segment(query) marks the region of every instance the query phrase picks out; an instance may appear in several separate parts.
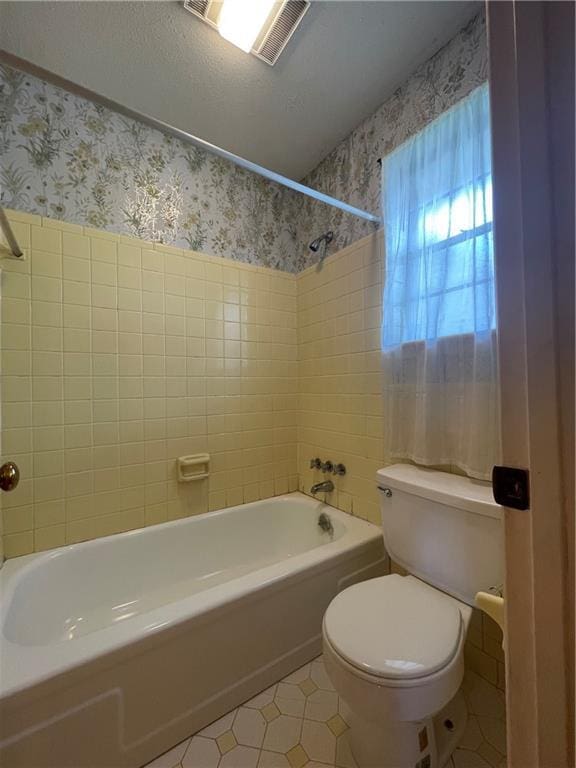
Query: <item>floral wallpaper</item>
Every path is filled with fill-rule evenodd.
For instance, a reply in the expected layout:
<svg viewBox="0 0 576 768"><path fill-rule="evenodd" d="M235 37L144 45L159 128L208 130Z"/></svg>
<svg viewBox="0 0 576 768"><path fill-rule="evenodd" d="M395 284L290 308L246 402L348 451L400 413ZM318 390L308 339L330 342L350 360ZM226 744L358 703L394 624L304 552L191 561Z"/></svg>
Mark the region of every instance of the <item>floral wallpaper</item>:
<svg viewBox="0 0 576 768"><path fill-rule="evenodd" d="M245 262L298 273L319 259L307 249L310 241L330 229L336 234L328 252L333 252L374 231L374 225L289 190L142 124L17 70L0 66L0 186L2 203L8 207L107 230L163 242ZM438 53L418 69L373 115L364 121L302 181L309 186L379 215L380 205L380 169L376 161L487 79L487 57L484 15L480 14Z"/></svg>
<svg viewBox="0 0 576 768"><path fill-rule="evenodd" d="M413 73L407 81L371 116L362 123L321 162L302 182L307 185L380 216L381 169L377 161L488 79L488 68L485 17L482 12L442 49ZM307 250L307 243L327 230L334 230L334 239L329 248L330 254L375 231L373 224L327 206L312 202L300 195L297 201L300 246L298 250L297 270L301 270L313 264L316 257Z"/></svg>
<svg viewBox="0 0 576 768"><path fill-rule="evenodd" d="M286 216L288 198L295 193L181 141L15 69L0 66L0 185L4 206L94 227L158 241L251 263L295 272L297 242L295 228Z"/></svg>

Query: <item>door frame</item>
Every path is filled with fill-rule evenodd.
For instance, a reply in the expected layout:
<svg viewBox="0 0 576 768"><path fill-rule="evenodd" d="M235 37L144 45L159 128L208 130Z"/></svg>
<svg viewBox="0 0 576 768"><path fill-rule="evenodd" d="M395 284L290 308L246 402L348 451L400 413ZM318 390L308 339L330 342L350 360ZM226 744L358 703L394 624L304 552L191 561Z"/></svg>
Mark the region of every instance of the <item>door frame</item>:
<svg viewBox="0 0 576 768"><path fill-rule="evenodd" d="M574 5L570 2L523 2L519 0L489 0L487 6L493 148L494 224L499 340L502 451L503 465L530 469L530 507L527 511L505 509L506 603L508 758L510 768L563 768L574 765L574 636L573 632L574 490Z"/></svg>

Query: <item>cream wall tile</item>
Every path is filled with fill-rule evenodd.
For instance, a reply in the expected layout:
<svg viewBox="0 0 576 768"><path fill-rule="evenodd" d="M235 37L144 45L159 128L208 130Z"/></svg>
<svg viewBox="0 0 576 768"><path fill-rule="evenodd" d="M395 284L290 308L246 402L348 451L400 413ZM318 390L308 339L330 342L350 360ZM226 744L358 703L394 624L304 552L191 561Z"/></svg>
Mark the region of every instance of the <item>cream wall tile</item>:
<svg viewBox="0 0 576 768"><path fill-rule="evenodd" d="M65 257L69 256L74 258L89 259L90 257L90 242L89 238L77 233L67 231L63 231L62 236L62 252Z"/></svg>
<svg viewBox="0 0 576 768"><path fill-rule="evenodd" d="M2 271L2 295L3 299L10 297L12 298L29 299L31 295L31 277L26 274L20 274L13 272Z"/></svg>
<svg viewBox="0 0 576 768"><path fill-rule="evenodd" d="M32 225L31 230L31 248L51 253L61 254L62 250L62 232L57 228L45 227L37 225Z"/></svg>
<svg viewBox="0 0 576 768"><path fill-rule="evenodd" d="M132 245L124 241L124 237L120 239L117 250L118 262L119 268L121 266L139 269L141 268L141 254L140 241L134 240Z"/></svg>
<svg viewBox="0 0 576 768"><path fill-rule="evenodd" d="M59 220L54 220L43 216L41 222L43 227L57 229L63 232L67 232L81 234L83 231L83 226L66 222Z"/></svg>
<svg viewBox="0 0 576 768"><path fill-rule="evenodd" d="M117 288L106 285L99 285L93 283L91 287L91 301L93 307L99 307L115 309L118 308L118 293Z"/></svg>
<svg viewBox="0 0 576 768"><path fill-rule="evenodd" d="M109 238L95 237L91 237L91 257L94 262L102 262L115 265L117 261L117 242L119 238L113 235ZM102 274L109 274L107 270L103 270ZM101 274L98 269L96 274Z"/></svg>
<svg viewBox="0 0 576 768"><path fill-rule="evenodd" d="M377 375L372 382L370 371L375 363L366 354L367 349L379 349L379 337L371 330L379 328L379 304L381 300L381 271L365 267L367 253L374 250L370 237L327 259L321 273L309 269L297 276L300 405L298 433L298 464L301 490L308 492L311 484L319 479L318 473L309 470L309 460L317 456L346 464L347 476L335 478L336 492L330 502L345 511L379 524L379 507L373 484L373 472L385 463L380 422L372 416L381 412L380 380ZM372 398L365 397L374 391Z"/></svg>
<svg viewBox="0 0 576 768"><path fill-rule="evenodd" d="M60 295L56 298L53 297L52 300L58 300L62 297L65 304L86 306L90 305L91 296L90 285L87 283L83 283L75 281L64 280L61 286L59 286ZM38 290L38 295L46 299L47 294L42 290ZM34 294L34 286L33 291Z"/></svg>
<svg viewBox="0 0 576 768"><path fill-rule="evenodd" d="M3 538L4 548L4 554L6 558L15 557L32 553L34 550L34 534L33 530L25 532L12 534L5 534Z"/></svg>
<svg viewBox="0 0 576 768"><path fill-rule="evenodd" d="M66 528L64 524L38 528L34 532L34 547L35 551L41 551L51 549L56 547L63 546L66 542Z"/></svg>
<svg viewBox="0 0 576 768"><path fill-rule="evenodd" d="M297 289L295 277L168 248L159 248L139 241L34 218L21 220L32 251L30 260L13 271L3 272L3 354L5 442L15 449L14 455L34 457L26 477L5 508L10 520L5 535L6 550L11 556L158 522L292 490L296 487L298 383ZM180 454L212 450L215 470L209 481L181 495L175 479L174 460ZM224 420L211 422L210 446L208 416Z"/></svg>
<svg viewBox="0 0 576 768"><path fill-rule="evenodd" d="M60 302L62 299L62 281L58 278L40 275L33 275L31 281L31 295L34 300L49 302Z"/></svg>
<svg viewBox="0 0 576 768"><path fill-rule="evenodd" d="M65 522L65 506L60 500L34 504L34 526L36 529L60 524Z"/></svg>
<svg viewBox="0 0 576 768"><path fill-rule="evenodd" d="M56 278L62 277L62 256L60 251L52 253L36 250L31 250L31 271L33 276L37 275Z"/></svg>
<svg viewBox="0 0 576 768"><path fill-rule="evenodd" d="M26 299L4 298L2 302L2 323L6 322L20 324L30 324L30 301Z"/></svg>
<svg viewBox="0 0 576 768"><path fill-rule="evenodd" d="M64 279L77 282L90 282L90 262L86 259L69 256L63 256L63 273Z"/></svg>
<svg viewBox="0 0 576 768"><path fill-rule="evenodd" d="M32 505L3 509L2 513L3 533L7 535L29 531L34 528L34 509Z"/></svg>

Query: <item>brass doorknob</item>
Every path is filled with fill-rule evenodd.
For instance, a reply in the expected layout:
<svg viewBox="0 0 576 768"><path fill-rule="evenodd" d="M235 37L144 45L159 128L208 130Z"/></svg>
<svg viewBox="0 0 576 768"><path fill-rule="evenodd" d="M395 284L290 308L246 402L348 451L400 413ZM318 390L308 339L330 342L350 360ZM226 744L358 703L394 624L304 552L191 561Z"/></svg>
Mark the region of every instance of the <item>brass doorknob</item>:
<svg viewBox="0 0 576 768"><path fill-rule="evenodd" d="M20 477L19 467L13 462L9 461L0 466L0 489L6 492L12 491L17 487Z"/></svg>

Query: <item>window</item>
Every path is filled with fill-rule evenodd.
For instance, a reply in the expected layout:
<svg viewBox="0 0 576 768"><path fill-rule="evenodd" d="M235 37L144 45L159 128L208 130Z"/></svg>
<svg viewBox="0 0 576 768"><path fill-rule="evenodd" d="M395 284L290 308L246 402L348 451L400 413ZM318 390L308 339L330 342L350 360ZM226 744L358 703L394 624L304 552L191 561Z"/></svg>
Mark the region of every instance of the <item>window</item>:
<svg viewBox="0 0 576 768"><path fill-rule="evenodd" d="M482 86L384 159L383 166L383 212L386 248L386 276L383 311L382 344L384 349L415 341L430 341L442 337L490 331L495 325L494 268L492 230L492 193L488 88Z"/></svg>

